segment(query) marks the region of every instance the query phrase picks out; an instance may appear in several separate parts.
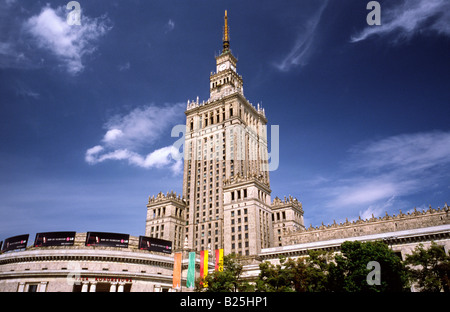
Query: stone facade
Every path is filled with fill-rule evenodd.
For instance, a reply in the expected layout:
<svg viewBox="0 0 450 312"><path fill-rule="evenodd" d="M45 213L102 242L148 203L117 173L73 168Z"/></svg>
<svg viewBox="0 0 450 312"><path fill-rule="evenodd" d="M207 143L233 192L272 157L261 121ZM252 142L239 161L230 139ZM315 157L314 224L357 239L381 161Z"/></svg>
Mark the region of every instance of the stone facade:
<svg viewBox="0 0 450 312"><path fill-rule="evenodd" d="M186 203L180 196L173 192L164 194L160 192L157 196L150 197L147 206L147 214L146 221L145 236L168 240L172 241L172 248L178 250L182 248L184 243L183 236L183 231L185 224L184 217L184 211L186 207Z"/></svg>
<svg viewBox="0 0 450 312"><path fill-rule="evenodd" d="M327 240L346 238L350 238L360 236L374 234L390 232L394 233L398 231L425 228L439 225L450 224L449 208L446 203L443 208L432 209L430 206L428 210L419 211L415 209L411 212L405 214L400 211L398 215L389 216L387 213L384 217L375 218L373 215L370 219L365 220L359 219L355 221L342 223L337 224L336 222L330 225L322 225L318 227L314 227L310 226L307 230L301 230L293 232L287 232L282 238L282 245L289 245Z"/></svg>
<svg viewBox="0 0 450 312"><path fill-rule="evenodd" d="M270 247L273 241L272 220L272 215L270 207L270 190L266 184L256 178L246 178L240 179L238 178L233 181L225 183L223 188L224 196L224 253L228 254L233 252L242 255L254 255L258 253L261 248Z"/></svg>

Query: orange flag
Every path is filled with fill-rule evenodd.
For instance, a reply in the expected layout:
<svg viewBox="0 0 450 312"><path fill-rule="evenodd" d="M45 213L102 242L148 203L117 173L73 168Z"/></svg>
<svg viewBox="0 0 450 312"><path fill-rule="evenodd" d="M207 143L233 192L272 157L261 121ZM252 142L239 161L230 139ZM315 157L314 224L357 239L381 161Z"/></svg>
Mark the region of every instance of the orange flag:
<svg viewBox="0 0 450 312"><path fill-rule="evenodd" d="M173 288L176 289L181 288L181 267L182 257L182 253L175 253L174 255L174 259L173 278Z"/></svg>

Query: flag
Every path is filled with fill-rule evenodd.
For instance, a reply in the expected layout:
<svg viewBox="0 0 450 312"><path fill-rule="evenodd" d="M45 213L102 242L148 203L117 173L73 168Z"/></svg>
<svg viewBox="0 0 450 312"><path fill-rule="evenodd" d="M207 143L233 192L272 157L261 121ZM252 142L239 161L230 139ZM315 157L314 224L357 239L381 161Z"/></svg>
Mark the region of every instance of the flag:
<svg viewBox="0 0 450 312"><path fill-rule="evenodd" d="M215 252L215 270L221 272L223 271L223 249L216 249Z"/></svg>
<svg viewBox="0 0 450 312"><path fill-rule="evenodd" d="M203 281L206 277L208 273L208 250L204 250L200 251L200 280L202 280ZM205 283L204 282L203 287L207 287L207 284Z"/></svg>
<svg viewBox="0 0 450 312"><path fill-rule="evenodd" d="M174 259L173 278L173 288L176 289L181 288L181 271L182 257L182 253L175 253L174 255Z"/></svg>
<svg viewBox="0 0 450 312"><path fill-rule="evenodd" d="M187 288L191 288L191 289L195 287L195 263L196 253L194 252L190 252L189 255L189 260L187 278Z"/></svg>

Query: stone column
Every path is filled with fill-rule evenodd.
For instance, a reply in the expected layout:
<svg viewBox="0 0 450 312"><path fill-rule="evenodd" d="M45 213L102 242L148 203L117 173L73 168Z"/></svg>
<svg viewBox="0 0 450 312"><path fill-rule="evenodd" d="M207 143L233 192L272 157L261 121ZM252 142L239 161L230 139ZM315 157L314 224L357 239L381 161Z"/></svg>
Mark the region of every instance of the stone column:
<svg viewBox="0 0 450 312"><path fill-rule="evenodd" d="M89 282L87 281L83 281L82 283L82 287L81 292L88 292L89 284Z"/></svg>
<svg viewBox="0 0 450 312"><path fill-rule="evenodd" d="M18 290L16 291L20 292L24 292L25 287L25 283L23 282L19 282Z"/></svg>
<svg viewBox="0 0 450 312"><path fill-rule="evenodd" d="M38 289L39 292L46 292L47 288L47 286L48 282L41 282Z"/></svg>
<svg viewBox="0 0 450 312"><path fill-rule="evenodd" d="M117 292L124 292L124 287L125 283L124 282L120 282L118 288Z"/></svg>
<svg viewBox="0 0 450 312"><path fill-rule="evenodd" d="M91 282L89 292L96 292L96 286L97 282L96 281L92 281L94 282Z"/></svg>
<svg viewBox="0 0 450 312"><path fill-rule="evenodd" d="M112 284L111 282L110 292L116 292L117 286L117 282L113 282Z"/></svg>

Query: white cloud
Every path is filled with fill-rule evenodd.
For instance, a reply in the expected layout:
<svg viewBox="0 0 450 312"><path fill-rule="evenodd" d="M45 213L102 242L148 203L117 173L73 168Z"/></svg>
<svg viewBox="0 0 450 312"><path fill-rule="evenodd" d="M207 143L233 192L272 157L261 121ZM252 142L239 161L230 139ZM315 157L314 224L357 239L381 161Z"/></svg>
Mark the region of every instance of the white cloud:
<svg viewBox="0 0 450 312"><path fill-rule="evenodd" d="M171 145L156 150L144 156L132 151L125 149L114 150L103 154L99 154L105 149L96 148L102 146L96 146L86 151L85 160L90 164L100 163L107 160L127 160L129 164L148 169L151 168L156 168L169 167L175 174L181 173L183 162L179 156L180 152L173 146Z"/></svg>
<svg viewBox="0 0 450 312"><path fill-rule="evenodd" d="M304 30L300 33L296 42L292 50L286 55L282 61L274 66L281 71L289 71L292 67L297 66L302 66L306 65L310 55L311 55L317 28L320 22L323 13L327 5L327 1L324 1L317 11L314 14L307 22Z"/></svg>
<svg viewBox="0 0 450 312"><path fill-rule="evenodd" d="M105 17L91 18L83 14L81 16L81 25L69 25L66 20L66 8L64 7L55 10L47 6L37 15L30 17L24 24L25 31L31 34L39 47L51 51L65 65L68 72L72 74L76 74L82 71L84 67L82 60L83 56L93 53L96 49L95 43L102 36L112 28L107 25L107 20Z"/></svg>
<svg viewBox="0 0 450 312"><path fill-rule="evenodd" d="M371 36L376 35L383 36L390 35L394 35L395 40L405 38L407 39L418 33L431 32L436 32L450 37L450 2L447 0L406 0L392 8L385 9L381 7L381 26L368 26L359 33L351 37L351 42L356 42L364 40Z"/></svg>
<svg viewBox="0 0 450 312"><path fill-rule="evenodd" d="M107 130L103 140L105 144L109 147L117 149L130 149L134 150L139 149L155 142L170 125L184 112L185 103L179 103L162 106L150 105L138 107L123 115L117 115L113 116L106 122L105 127Z"/></svg>
<svg viewBox="0 0 450 312"><path fill-rule="evenodd" d="M110 129L112 130L108 130L103 139L103 140L105 143L109 143L114 142L114 141L122 136L123 136L123 134L122 130L118 129Z"/></svg>
<svg viewBox="0 0 450 312"><path fill-rule="evenodd" d="M85 154L85 161L92 165L109 160L126 160L131 165L146 168L156 168L169 167L175 173L181 173L183 161L179 150L172 145L159 148L151 152L142 154L141 150L146 150L160 138L164 132L173 124L184 108L184 104L179 103L174 105L168 105L161 107L152 105L136 108L124 115L115 115L105 124L106 132L102 140L102 145L97 145L87 150Z"/></svg>
<svg viewBox="0 0 450 312"><path fill-rule="evenodd" d="M96 155L105 149L102 146L98 145L87 150L85 154L85 161L91 164L95 164L97 162Z"/></svg>

